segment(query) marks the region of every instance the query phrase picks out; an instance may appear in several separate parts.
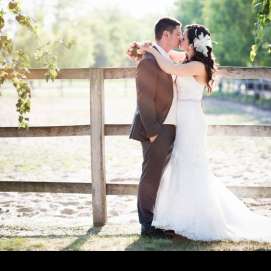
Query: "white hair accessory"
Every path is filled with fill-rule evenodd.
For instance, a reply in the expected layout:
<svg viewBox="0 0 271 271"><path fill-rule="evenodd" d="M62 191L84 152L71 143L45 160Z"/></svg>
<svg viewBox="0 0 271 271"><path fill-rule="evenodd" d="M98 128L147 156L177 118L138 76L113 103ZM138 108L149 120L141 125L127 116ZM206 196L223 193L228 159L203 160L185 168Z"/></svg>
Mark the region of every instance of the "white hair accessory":
<svg viewBox="0 0 271 271"><path fill-rule="evenodd" d="M210 36L211 35L206 34L205 37L203 33L202 33L196 38L195 38L193 43L196 50L196 51L200 52L206 56L207 58L208 56L208 50L207 46L211 48L212 48L212 42Z"/></svg>

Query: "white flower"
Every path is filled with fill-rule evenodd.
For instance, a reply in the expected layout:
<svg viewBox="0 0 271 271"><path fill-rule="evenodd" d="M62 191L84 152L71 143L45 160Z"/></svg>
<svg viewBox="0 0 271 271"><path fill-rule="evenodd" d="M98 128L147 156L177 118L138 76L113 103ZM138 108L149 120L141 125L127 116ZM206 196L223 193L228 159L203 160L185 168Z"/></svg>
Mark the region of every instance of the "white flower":
<svg viewBox="0 0 271 271"><path fill-rule="evenodd" d="M203 53L207 58L208 54L208 50L207 46L211 48L212 48L212 43L211 39L209 35L205 35L205 37L203 33L201 33L198 38L195 38L193 44L194 42L194 47L196 50L197 51Z"/></svg>

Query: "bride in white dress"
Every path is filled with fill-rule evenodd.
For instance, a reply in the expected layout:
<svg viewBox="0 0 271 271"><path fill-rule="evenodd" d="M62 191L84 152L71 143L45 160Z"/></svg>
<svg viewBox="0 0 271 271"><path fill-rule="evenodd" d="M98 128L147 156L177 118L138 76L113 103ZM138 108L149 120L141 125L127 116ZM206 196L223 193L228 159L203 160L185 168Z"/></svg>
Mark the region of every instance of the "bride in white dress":
<svg viewBox="0 0 271 271"><path fill-rule="evenodd" d="M225 187L223 183L212 174L208 168L208 159L206 151L207 123L202 109L201 102L205 86L210 92L213 73L215 69L212 51L212 44L209 31L203 25L191 25L186 27L180 46L185 50L188 57L185 64L174 64L161 55L148 44L142 45L140 51L152 53L155 57L160 67L167 73L177 75L177 90L178 94L176 138L172 155L162 177L155 205L152 225L161 229L169 230L193 240L211 241L216 240L230 240L234 241L251 240L262 242L271 242L271 218L258 215L249 210L234 194Z"/></svg>

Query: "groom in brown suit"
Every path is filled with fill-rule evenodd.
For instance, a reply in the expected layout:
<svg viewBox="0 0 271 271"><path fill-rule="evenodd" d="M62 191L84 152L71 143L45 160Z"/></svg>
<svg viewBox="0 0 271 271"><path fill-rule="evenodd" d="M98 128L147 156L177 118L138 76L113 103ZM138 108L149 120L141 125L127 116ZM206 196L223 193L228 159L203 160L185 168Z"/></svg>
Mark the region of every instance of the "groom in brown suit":
<svg viewBox="0 0 271 271"><path fill-rule="evenodd" d="M137 102L137 107L130 133L130 138L140 141L143 149L143 157L142 172L139 185L137 203L139 219L141 226L141 235L163 237L164 233L161 229L154 228L151 224L153 219L153 211L162 173L170 158L172 152L176 128L176 90L174 87L174 77L166 73L161 70L152 54L146 53L138 64L136 76ZM181 23L174 19L168 18L162 18L155 24L155 34L156 44L153 46L163 55L169 59L168 51L179 47L181 35Z"/></svg>

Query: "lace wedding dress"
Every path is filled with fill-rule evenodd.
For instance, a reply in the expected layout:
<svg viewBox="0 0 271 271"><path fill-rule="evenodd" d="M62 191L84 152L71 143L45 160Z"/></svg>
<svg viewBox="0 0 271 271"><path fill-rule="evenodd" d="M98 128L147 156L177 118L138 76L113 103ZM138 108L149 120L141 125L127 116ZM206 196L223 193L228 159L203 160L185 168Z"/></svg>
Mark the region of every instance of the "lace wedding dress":
<svg viewBox="0 0 271 271"><path fill-rule="evenodd" d="M171 158L163 174L157 196L154 212L153 226L164 229L173 230L177 233L193 240L211 241L218 240L230 240L234 241L251 240L262 242L271 242L271 219L254 213L245 206L243 202L236 197L231 191L227 189L219 179L212 174L208 168L208 159L206 151L207 127L207 123L201 105L204 88L192 75L185 77L177 77L178 104L177 107L177 122L176 137Z"/></svg>

